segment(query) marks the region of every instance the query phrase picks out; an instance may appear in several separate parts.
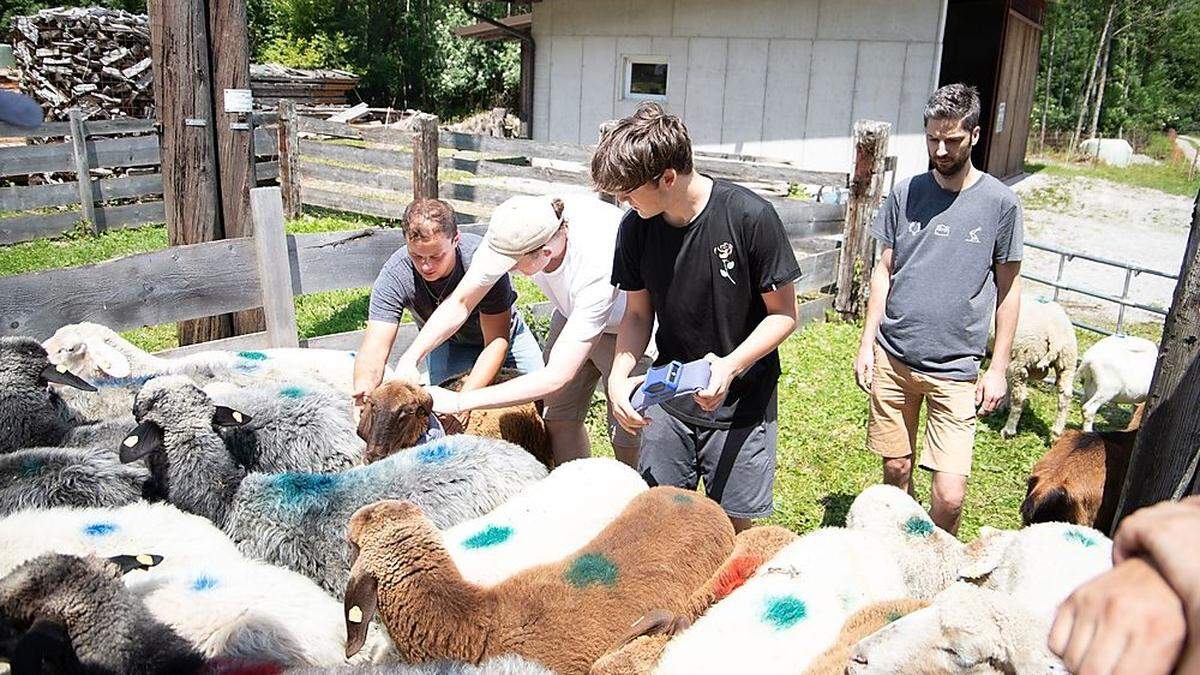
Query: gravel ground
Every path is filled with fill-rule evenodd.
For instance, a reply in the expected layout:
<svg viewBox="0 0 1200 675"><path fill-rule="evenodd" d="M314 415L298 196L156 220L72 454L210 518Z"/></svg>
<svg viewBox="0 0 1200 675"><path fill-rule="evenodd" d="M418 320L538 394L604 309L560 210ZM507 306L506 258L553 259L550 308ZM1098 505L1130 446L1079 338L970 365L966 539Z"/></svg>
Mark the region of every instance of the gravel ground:
<svg viewBox="0 0 1200 675"><path fill-rule="evenodd" d="M1191 199L1154 190L1120 185L1107 181L1082 177L1068 178L1037 173L1025 177L1012 186L1025 203L1026 239L1125 262L1178 275L1190 226L1193 203ZM1075 258L1065 264L1063 280L1072 285L1119 296L1124 282L1124 270ZM1117 319L1117 306L1074 293L1064 293L1060 298L1075 318L1112 327ZM1171 305L1175 281L1148 274L1134 276L1129 295L1138 302L1167 309ZM1027 247L1023 269L1052 280L1057 272L1059 255ZM1128 310L1127 320L1161 322L1162 317L1132 309ZM1046 287L1030 283L1028 288L1047 295L1052 291Z"/></svg>

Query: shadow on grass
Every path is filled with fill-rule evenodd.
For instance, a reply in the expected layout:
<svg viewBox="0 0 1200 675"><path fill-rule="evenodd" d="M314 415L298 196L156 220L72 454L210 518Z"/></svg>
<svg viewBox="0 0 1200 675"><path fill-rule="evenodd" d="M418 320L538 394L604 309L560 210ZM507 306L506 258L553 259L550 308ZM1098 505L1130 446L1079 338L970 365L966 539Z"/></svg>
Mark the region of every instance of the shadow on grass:
<svg viewBox="0 0 1200 675"><path fill-rule="evenodd" d="M304 330L304 337L327 335L356 330L366 319L368 313L370 298L368 294L357 298L340 308L329 316L313 323Z"/></svg>
<svg viewBox="0 0 1200 675"><path fill-rule="evenodd" d="M821 527L840 527L845 525L846 518L849 508L857 495L838 492L825 495L820 501L824 508L824 512L821 523Z"/></svg>

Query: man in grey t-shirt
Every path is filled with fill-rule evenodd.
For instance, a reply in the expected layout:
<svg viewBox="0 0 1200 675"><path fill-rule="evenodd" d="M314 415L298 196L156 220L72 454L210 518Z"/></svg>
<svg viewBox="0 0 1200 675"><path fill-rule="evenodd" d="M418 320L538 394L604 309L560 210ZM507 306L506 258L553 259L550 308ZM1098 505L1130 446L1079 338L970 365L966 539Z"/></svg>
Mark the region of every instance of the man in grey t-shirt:
<svg viewBox="0 0 1200 675"><path fill-rule="evenodd" d="M1015 194L1000 181L972 166L970 153L979 136L979 100L975 88L956 83L935 91L925 110L927 148L935 170L900 182L882 206L870 234L885 247L872 276L865 327L855 368L859 385L871 395L868 447L884 459L884 481L913 493L911 475L921 404L927 407L926 432L919 465L933 472L930 515L937 525L952 533L957 532L972 456L976 416L992 412L1006 394L1006 371L1020 303L1019 276L1023 237L1021 206ZM993 307L996 315L996 337L993 359L981 377L980 364L985 353Z"/></svg>

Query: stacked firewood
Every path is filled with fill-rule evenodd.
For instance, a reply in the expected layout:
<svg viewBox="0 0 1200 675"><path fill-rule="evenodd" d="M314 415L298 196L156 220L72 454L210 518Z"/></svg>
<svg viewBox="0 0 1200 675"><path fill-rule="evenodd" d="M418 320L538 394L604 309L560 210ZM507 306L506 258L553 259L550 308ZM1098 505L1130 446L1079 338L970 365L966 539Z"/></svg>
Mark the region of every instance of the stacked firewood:
<svg viewBox="0 0 1200 675"><path fill-rule="evenodd" d="M148 118L154 115L153 78L151 63L148 17L117 10L92 7L45 9L31 16L19 17L14 20L14 56L22 77L22 89L42 104L48 119L66 119L69 108L79 107L87 118L98 119L126 117Z"/></svg>

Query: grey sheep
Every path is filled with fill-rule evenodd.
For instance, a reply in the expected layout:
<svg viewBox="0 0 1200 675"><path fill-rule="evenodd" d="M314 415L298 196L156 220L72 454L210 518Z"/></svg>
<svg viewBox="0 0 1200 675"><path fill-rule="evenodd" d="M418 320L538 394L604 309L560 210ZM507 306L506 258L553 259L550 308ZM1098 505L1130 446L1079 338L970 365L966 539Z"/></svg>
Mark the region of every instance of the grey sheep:
<svg viewBox="0 0 1200 675"><path fill-rule="evenodd" d="M116 507L134 502L153 493L149 471L142 467L124 465L117 461L117 454L108 448L30 448L0 455L0 516L31 508L48 508L58 506L97 507Z"/></svg>
<svg viewBox="0 0 1200 675"><path fill-rule="evenodd" d="M0 341L0 454L24 447L64 445L105 445L116 448L131 418L106 422L93 422L77 412L56 392L47 385L52 382L94 393L96 388L63 368L51 365L45 351L34 339L23 337L2 337Z"/></svg>
<svg viewBox="0 0 1200 675"><path fill-rule="evenodd" d="M143 554L105 559L46 553L19 566L0 581L0 659L11 661L14 674L47 672L149 675L196 672L204 667L204 660L189 644L167 626L154 619L142 603L122 584L121 575L134 569L147 569L161 561L160 557Z"/></svg>
<svg viewBox="0 0 1200 675"><path fill-rule="evenodd" d="M135 415L139 422L121 448L121 461L132 462L144 457L165 498L180 508L208 518L224 529L244 554L305 574L339 598L348 578L350 559L344 537L349 518L359 507L384 499L403 499L415 503L441 528L485 514L529 484L546 476L547 470L523 449L504 441L463 435L440 439L396 454L386 460L336 473L251 473L237 463L212 427L213 406L207 395L193 385L157 378L147 383L135 401Z"/></svg>

